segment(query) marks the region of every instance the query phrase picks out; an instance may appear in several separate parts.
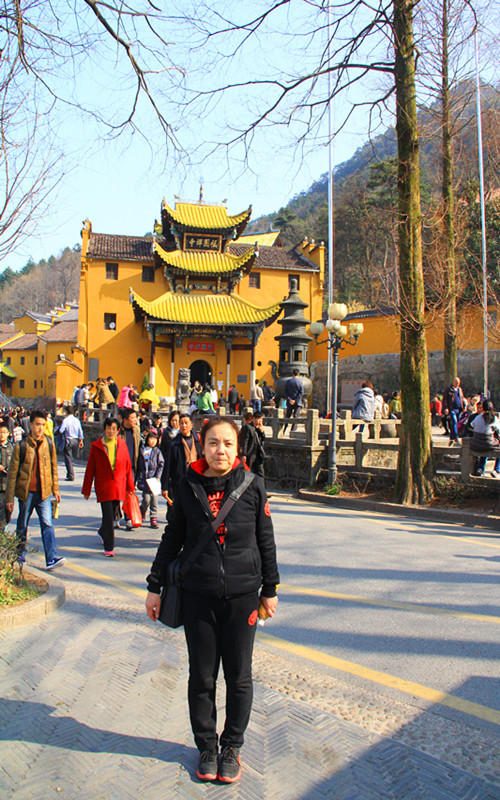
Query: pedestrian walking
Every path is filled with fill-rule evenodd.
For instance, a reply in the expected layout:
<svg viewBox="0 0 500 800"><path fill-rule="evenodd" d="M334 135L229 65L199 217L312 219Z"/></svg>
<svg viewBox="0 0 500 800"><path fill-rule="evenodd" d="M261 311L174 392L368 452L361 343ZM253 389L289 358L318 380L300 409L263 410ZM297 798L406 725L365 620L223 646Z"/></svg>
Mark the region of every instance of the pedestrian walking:
<svg viewBox="0 0 500 800"><path fill-rule="evenodd" d="M10 520L10 514L6 509L6 494L8 469L13 450L13 445L9 440L9 427L6 421L0 422L0 531L4 530L5 526Z"/></svg>
<svg viewBox="0 0 500 800"><path fill-rule="evenodd" d="M162 495L166 498L174 499L179 482L185 475L190 464L195 461L201 456L202 450L200 439L198 435L194 430L192 421L190 415L185 413L180 415L179 422L179 435L174 438L170 446L168 464L166 469L164 468L162 475Z"/></svg>
<svg viewBox="0 0 500 800"><path fill-rule="evenodd" d="M444 412L448 418L450 430L450 436L449 445L458 444L458 420L462 411L466 409L466 404L462 389L460 385L460 378L456 377L446 391L443 398Z"/></svg>
<svg viewBox="0 0 500 800"><path fill-rule="evenodd" d="M500 422L495 413L493 405L490 400L484 400L482 404L482 413L477 414L471 423L471 427L473 432L471 443L471 449L475 451L496 450L498 454L495 460L494 468L492 472L492 477L496 478L500 477ZM475 475L482 476L486 466L487 456L478 456L476 466Z"/></svg>
<svg viewBox="0 0 500 800"><path fill-rule="evenodd" d="M81 493L88 501L94 483L96 497L101 506L102 520L98 533L102 540L105 556L110 557L114 556L114 526L120 516L120 502L124 502L126 491L134 492L134 483L129 453L126 442L118 437L119 423L116 418L108 417L104 423L103 437L92 443L86 469Z"/></svg>
<svg viewBox="0 0 500 800"><path fill-rule="evenodd" d="M66 409L66 415L58 430L59 435L64 437L63 455L66 469L65 481L74 481L75 477L74 472L74 464L73 459L78 458L78 451L84 447L84 436L82 427L79 419L74 416L73 407L69 406Z"/></svg>
<svg viewBox="0 0 500 800"><path fill-rule="evenodd" d="M256 475L239 498L235 501L201 555L187 574L183 583L184 611L184 627L189 657L188 699L192 731L200 754L197 775L200 780L233 783L239 779L241 772L240 752L252 707L252 657L259 601L269 616L274 616L278 600L276 590L279 579L272 521L263 481ZM247 480L245 467L238 457L238 426L232 421L214 415L204 424L201 433L204 457L191 464L179 485L170 518L148 577L147 614L155 622L160 610L160 593L167 580L168 564L181 552L187 558L196 545L204 528L215 520L227 498ZM226 684L226 715L224 727L219 739L216 724L216 683L221 660Z"/></svg>
<svg viewBox="0 0 500 800"><path fill-rule="evenodd" d="M151 528L158 529L158 503L157 499L159 492L154 493L148 483L148 479L154 479L161 480L164 464L164 458L158 446L158 436L155 428L147 433L146 440L146 444L141 446L138 459L137 478L137 487L143 494L141 506L140 507L144 523L149 508L150 514L150 522Z"/></svg>
<svg viewBox="0 0 500 800"><path fill-rule="evenodd" d="M352 420L360 420L364 422L371 422L374 420L375 406L375 395L373 389L373 385L370 380L365 380L362 384L360 389L355 393L353 402L352 415ZM364 429L364 425L360 425L358 429L360 433Z"/></svg>
<svg viewBox="0 0 500 800"><path fill-rule="evenodd" d="M264 467L265 455L264 446L265 434L263 426L263 415L261 411L244 412L244 421L240 433L240 452L244 462L253 473L264 478Z"/></svg>
<svg viewBox="0 0 500 800"><path fill-rule="evenodd" d="M229 389L228 396L229 412L233 415L237 413L237 408L239 401L239 393L234 384L232 384Z"/></svg>
<svg viewBox="0 0 500 800"><path fill-rule="evenodd" d="M14 509L14 497L18 498L18 514L16 530L19 560L24 563L29 520L34 510L39 518L47 570L58 567L66 561L58 555L52 516L52 496L60 503L56 449L51 439L45 435L46 412L34 408L29 415L30 435L15 445L8 469L6 496L6 509L11 515Z"/></svg>
<svg viewBox="0 0 500 800"><path fill-rule="evenodd" d="M303 388L303 383L298 376L299 376L299 369L293 369L292 373L292 377L287 380L285 384L285 390L286 408L285 417L287 418L294 417L295 418L299 416L302 408ZM283 428L283 433L286 433L287 425L286 423ZM292 425L291 432L295 431L295 425Z"/></svg>
<svg viewBox="0 0 500 800"><path fill-rule="evenodd" d="M262 403L264 399L264 395L263 390L260 385L258 381L256 381L253 387L251 387L249 399L252 407L254 411L261 411L262 407Z"/></svg>

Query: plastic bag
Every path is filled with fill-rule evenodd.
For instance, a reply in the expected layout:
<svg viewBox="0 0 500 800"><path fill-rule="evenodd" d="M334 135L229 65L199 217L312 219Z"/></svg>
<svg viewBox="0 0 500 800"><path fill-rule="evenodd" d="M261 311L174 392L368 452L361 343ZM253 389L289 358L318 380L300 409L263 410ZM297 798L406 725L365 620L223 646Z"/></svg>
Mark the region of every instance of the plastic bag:
<svg viewBox="0 0 500 800"><path fill-rule="evenodd" d="M139 500L134 492L127 492L123 504L122 508L124 515L130 519L133 529L142 526L142 514L140 509Z"/></svg>

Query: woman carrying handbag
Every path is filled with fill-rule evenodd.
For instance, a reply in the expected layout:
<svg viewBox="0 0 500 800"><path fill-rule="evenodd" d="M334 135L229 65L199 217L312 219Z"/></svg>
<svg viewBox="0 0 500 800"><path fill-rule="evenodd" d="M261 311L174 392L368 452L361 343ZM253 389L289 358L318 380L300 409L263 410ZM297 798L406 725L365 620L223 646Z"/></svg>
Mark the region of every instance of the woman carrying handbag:
<svg viewBox="0 0 500 800"><path fill-rule="evenodd" d="M279 579L273 529L263 480L255 475L251 482L244 481L246 468L238 457L238 426L232 421L214 416L206 422L201 431L203 457L192 463L179 485L166 529L148 577L147 614L155 622L160 614L160 590L167 584L169 564L181 553L181 559L188 561L195 548L199 553L183 579L183 620L189 656L188 702L194 739L200 753L197 775L200 780L232 783L240 778L240 752L252 705L252 681L251 664L259 601L268 615L273 616L278 602L276 589ZM221 660L226 684L226 720L219 740L216 723L216 681ZM232 504L212 536L206 538L207 529L221 511L230 497L234 498L243 482L248 484ZM198 546L202 536L207 542L200 552Z"/></svg>
<svg viewBox="0 0 500 800"><path fill-rule="evenodd" d="M109 417L104 421L104 434L102 438L92 443L81 492L88 501L94 481L97 500L101 505L102 515L102 523L98 532L103 542L105 556L114 557L114 525L120 514L119 504L124 501L127 492L134 493L134 484L129 453L126 442L118 437L119 423L115 418Z"/></svg>

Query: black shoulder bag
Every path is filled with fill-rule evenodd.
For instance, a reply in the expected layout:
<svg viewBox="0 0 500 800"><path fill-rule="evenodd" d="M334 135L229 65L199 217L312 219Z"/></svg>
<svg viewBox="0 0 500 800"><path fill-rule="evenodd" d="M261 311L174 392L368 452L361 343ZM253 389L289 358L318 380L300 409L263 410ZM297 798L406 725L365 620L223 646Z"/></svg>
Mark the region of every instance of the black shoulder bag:
<svg viewBox="0 0 500 800"><path fill-rule="evenodd" d="M182 581L210 540L215 534L231 509L251 483L255 476L253 473L245 471L242 483L234 489L224 503L216 517L208 526L189 555L184 559L181 554L168 564L168 583L162 588L160 609L158 620L165 625L172 628L179 628L183 623L183 598Z"/></svg>

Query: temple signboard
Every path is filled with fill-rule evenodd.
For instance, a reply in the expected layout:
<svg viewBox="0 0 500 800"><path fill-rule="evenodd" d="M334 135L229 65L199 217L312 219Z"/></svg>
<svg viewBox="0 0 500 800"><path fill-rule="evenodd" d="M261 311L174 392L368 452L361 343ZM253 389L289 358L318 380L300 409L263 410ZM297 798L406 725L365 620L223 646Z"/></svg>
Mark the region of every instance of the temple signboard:
<svg viewBox="0 0 500 800"><path fill-rule="evenodd" d="M216 234L206 235L202 235L190 233L184 233L184 245L183 249L186 251L205 252L215 252L220 253L222 248L222 236Z"/></svg>

